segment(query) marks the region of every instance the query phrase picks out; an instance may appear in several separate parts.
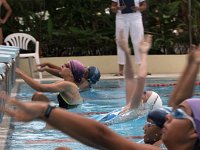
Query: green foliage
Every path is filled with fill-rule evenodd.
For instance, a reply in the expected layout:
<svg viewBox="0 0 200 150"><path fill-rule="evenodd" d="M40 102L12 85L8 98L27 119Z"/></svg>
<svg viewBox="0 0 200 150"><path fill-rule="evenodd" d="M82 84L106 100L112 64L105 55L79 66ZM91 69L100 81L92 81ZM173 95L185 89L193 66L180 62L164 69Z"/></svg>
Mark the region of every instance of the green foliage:
<svg viewBox="0 0 200 150"><path fill-rule="evenodd" d="M111 55L116 54L116 46L114 37L115 31L115 14L108 14L105 10L109 13L109 8L112 1L104 0L40 0L8 0L13 10L12 16L4 28L4 36L16 32L26 32L32 35L40 41L41 55L46 56L60 56L83 55ZM146 13L146 17L144 18L145 28L145 32L150 32L154 34L154 42L151 54L163 53L168 54L174 53L174 49L180 49L180 47L187 49L188 45L188 20L187 16L188 12L187 5L187 0L147 0L149 7ZM196 0L192 0L192 34L194 42L198 43L200 38L200 2ZM174 31L178 31L175 34ZM186 53L182 51L181 53Z"/></svg>

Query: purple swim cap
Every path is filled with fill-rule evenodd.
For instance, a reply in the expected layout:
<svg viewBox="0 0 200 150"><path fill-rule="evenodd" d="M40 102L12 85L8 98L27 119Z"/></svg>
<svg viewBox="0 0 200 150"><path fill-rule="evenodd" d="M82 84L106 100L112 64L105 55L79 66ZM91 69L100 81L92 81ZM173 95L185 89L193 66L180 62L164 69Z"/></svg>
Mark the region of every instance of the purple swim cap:
<svg viewBox="0 0 200 150"><path fill-rule="evenodd" d="M186 101L191 108L192 110L193 115L192 118L193 118L196 125L196 129L198 134L199 140L200 138L200 107L199 109L200 105L200 98L190 98L192 99L187 99Z"/></svg>
<svg viewBox="0 0 200 150"><path fill-rule="evenodd" d="M74 76L74 80L78 83L80 83L82 78L83 78L85 68L84 67L82 63L77 60L73 60L69 61L69 62L73 76Z"/></svg>

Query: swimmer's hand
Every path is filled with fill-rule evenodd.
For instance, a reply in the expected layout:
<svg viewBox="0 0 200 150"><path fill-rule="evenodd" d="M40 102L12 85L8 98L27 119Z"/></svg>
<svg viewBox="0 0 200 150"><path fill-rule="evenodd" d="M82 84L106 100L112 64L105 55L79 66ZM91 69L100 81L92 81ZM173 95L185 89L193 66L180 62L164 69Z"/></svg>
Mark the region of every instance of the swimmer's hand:
<svg viewBox="0 0 200 150"><path fill-rule="evenodd" d="M149 49L151 48L152 42L152 35L148 34L146 35L145 35L143 40L141 41L139 46L141 53L148 53Z"/></svg>
<svg viewBox="0 0 200 150"><path fill-rule="evenodd" d="M37 65L39 67L44 67L48 66L48 63L42 63Z"/></svg>
<svg viewBox="0 0 200 150"><path fill-rule="evenodd" d="M49 67L44 66L46 67L40 67L35 70L35 72L42 72L47 71L45 70Z"/></svg>
<svg viewBox="0 0 200 150"><path fill-rule="evenodd" d="M129 111L130 109L130 104L127 105L123 107L122 108L122 112L121 110L120 114L123 114Z"/></svg>
<svg viewBox="0 0 200 150"><path fill-rule="evenodd" d="M20 70L22 69L16 68L15 72L18 74L18 75L24 73Z"/></svg>
<svg viewBox="0 0 200 150"><path fill-rule="evenodd" d="M7 96L5 91L1 91L0 93L0 97L1 101L5 100L6 104L5 107L1 106L0 108L0 112L4 112L8 115L12 117L18 121L28 122L29 121L33 121L31 120L42 118L44 115L44 113L48 106L48 103L40 102L39 101L35 102L26 102L18 101L15 99L8 96ZM11 107L14 106L15 106L15 108Z"/></svg>
<svg viewBox="0 0 200 150"><path fill-rule="evenodd" d="M189 51L188 60L189 63L195 62L194 63L200 64L200 44L199 46L193 45L192 45Z"/></svg>

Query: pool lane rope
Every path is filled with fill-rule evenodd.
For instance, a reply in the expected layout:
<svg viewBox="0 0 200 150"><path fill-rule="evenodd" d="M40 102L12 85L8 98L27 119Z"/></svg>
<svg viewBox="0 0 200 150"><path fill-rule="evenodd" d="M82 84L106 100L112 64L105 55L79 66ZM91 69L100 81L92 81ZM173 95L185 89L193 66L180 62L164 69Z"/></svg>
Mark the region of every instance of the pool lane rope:
<svg viewBox="0 0 200 150"><path fill-rule="evenodd" d="M174 86L178 83L166 83L168 84L162 83L156 83L154 84L148 84L145 86L153 87L157 87L170 86ZM195 85L200 85L200 84L199 80L198 82L195 82Z"/></svg>

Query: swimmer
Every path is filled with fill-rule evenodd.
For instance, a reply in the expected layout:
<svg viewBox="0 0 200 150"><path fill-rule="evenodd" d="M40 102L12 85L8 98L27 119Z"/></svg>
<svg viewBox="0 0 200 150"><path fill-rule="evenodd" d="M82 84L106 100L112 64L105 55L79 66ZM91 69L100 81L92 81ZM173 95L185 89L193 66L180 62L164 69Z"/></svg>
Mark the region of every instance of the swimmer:
<svg viewBox="0 0 200 150"><path fill-rule="evenodd" d="M166 149L166 148L161 139L162 135L162 129L166 120L166 115L173 111L171 109L169 106L170 109L162 108L160 108L150 111L147 116L147 120L143 128L144 132L144 140L140 141L139 143L151 144L160 147L162 149Z"/></svg>
<svg viewBox="0 0 200 150"><path fill-rule="evenodd" d="M154 150L160 150L160 147L154 145L148 144L140 144L132 142L125 138L117 134L106 126L98 122L67 111L61 108L56 107L44 102L26 102L18 101L14 99L5 97L1 95L0 98L5 100L8 105L4 108L0 108L0 111L4 112L13 117L18 121L22 121L26 122L39 119L46 122L55 128L61 131L82 143L88 146L93 147L97 149L113 149L122 150L127 149L127 150L131 149ZM200 118L197 116L200 116L200 111L199 107L200 103L200 99L189 99L185 102L189 103L186 105L179 105L184 107L175 110L166 117L168 119L164 125L164 132L162 136L162 139L168 150L174 150L178 149L185 150L199 150L200 146ZM194 115L191 115L187 110L187 113L181 109L190 109ZM13 105L18 109L13 109Z"/></svg>
<svg viewBox="0 0 200 150"><path fill-rule="evenodd" d="M96 67L94 66L84 67L82 63L80 61L76 60L71 60L69 61L61 66L61 67L55 65L49 62L42 63L38 65L39 67L38 71L42 72L45 71L55 76L62 78L59 73L61 70L62 66L65 66L66 68L70 68L72 72L74 77L74 81L73 82L78 85L78 86L81 91L86 90L91 87L92 84L96 84L99 80L101 76L100 70ZM77 69L78 67L78 71Z"/></svg>
<svg viewBox="0 0 200 150"><path fill-rule="evenodd" d="M6 93L1 91L0 96L0 100L5 100L6 104L3 108L1 106L0 111L5 113L17 120L20 121L26 122L39 119L45 121L64 133L72 137L82 143L89 146L97 149L120 150L129 150L133 149L146 150L160 150L160 148L156 146L148 144L140 144L132 142L125 138L117 134L106 126L98 122L67 111L61 108L56 108L56 107L44 102L24 102L18 101L4 94ZM166 116L166 120L163 128L162 139L168 150L200 150L200 108L199 110L200 102L200 98L187 98L192 96L194 87L197 75L198 75L200 63L200 46L194 49L194 51L190 52L188 62L178 83L173 93L173 97L170 98L169 105L173 106L173 111Z"/></svg>
<svg viewBox="0 0 200 150"><path fill-rule="evenodd" d="M80 95L78 86L72 82L74 79L72 73L70 69L64 66L63 66L60 71L59 73L61 77L65 80L49 84L41 84L33 79L23 72L18 68L16 68L16 73L30 86L37 91L37 92L33 94L32 99L32 101L43 101L48 102L49 100L45 95L40 92L58 92L57 97L57 99L59 103L59 107L61 107L67 109L73 108L76 107L84 101ZM73 64L72 61L71 64Z"/></svg>
<svg viewBox="0 0 200 150"><path fill-rule="evenodd" d="M126 101L126 106L116 110L99 118L98 121L99 121L107 125L110 125L114 123L118 123L133 119L147 115L150 110L154 110L154 109L162 107L162 101L160 97L156 92L152 91L144 91L145 81L147 73L147 53L151 46L152 38L150 35L145 36L144 40L140 42L141 63L141 65L139 66L137 78L138 79L134 78L134 73L130 57L130 48L128 47L128 43L129 42L124 39L123 31L121 31L120 34L120 39L118 39L118 42L122 49L124 50L126 58L125 69Z"/></svg>

